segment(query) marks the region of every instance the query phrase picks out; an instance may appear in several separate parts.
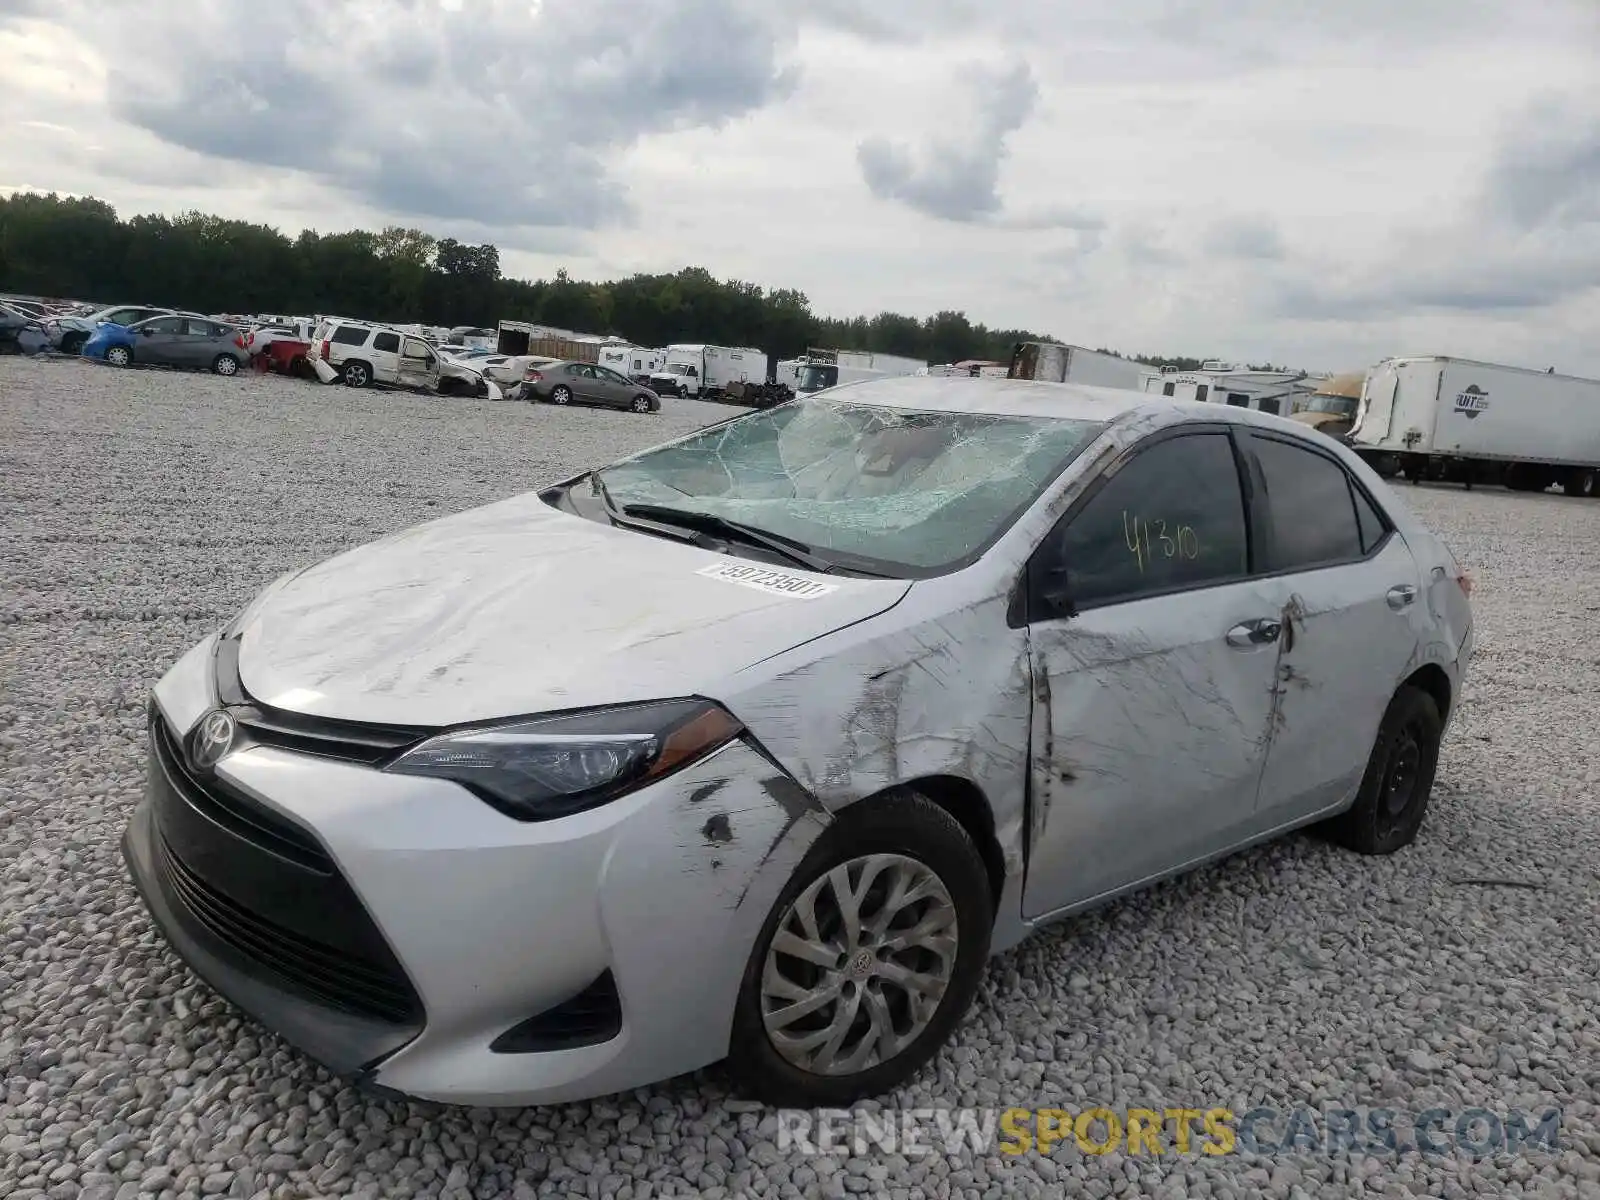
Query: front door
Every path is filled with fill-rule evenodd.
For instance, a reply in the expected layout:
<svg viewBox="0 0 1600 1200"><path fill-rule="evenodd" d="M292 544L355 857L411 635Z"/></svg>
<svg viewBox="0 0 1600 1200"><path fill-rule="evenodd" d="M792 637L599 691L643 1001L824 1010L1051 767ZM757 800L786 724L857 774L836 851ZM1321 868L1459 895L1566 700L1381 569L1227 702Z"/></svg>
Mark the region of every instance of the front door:
<svg viewBox="0 0 1600 1200"><path fill-rule="evenodd" d="M602 402L612 407L627 408L631 402L634 389L625 378L614 371L604 367L595 367L597 393Z"/></svg>
<svg viewBox="0 0 1600 1200"><path fill-rule="evenodd" d="M403 342L399 368L399 383L401 387L428 389L435 387L438 381L438 360L433 350L420 338L406 336Z"/></svg>
<svg viewBox="0 0 1600 1200"><path fill-rule="evenodd" d="M1159 435L1120 457L1064 517L1029 565L1029 635L1034 694L1030 773L1030 841L1023 911L1032 918L1141 883L1226 849L1248 835L1263 767L1276 659L1274 608L1250 572L1246 511L1232 438L1220 427L1188 427Z"/></svg>
<svg viewBox="0 0 1600 1200"><path fill-rule="evenodd" d="M1283 623L1271 739L1258 805L1265 827L1277 826L1321 812L1350 797L1360 784L1383 714L1417 648L1416 606L1426 603L1417 566L1407 546L1366 492L1333 457L1294 439L1256 431L1242 438L1263 519L1263 582Z"/></svg>
<svg viewBox="0 0 1600 1200"><path fill-rule="evenodd" d="M136 360L149 364L172 365L183 365L181 346L183 336L184 318L171 316L147 320L138 327L138 339L133 352Z"/></svg>

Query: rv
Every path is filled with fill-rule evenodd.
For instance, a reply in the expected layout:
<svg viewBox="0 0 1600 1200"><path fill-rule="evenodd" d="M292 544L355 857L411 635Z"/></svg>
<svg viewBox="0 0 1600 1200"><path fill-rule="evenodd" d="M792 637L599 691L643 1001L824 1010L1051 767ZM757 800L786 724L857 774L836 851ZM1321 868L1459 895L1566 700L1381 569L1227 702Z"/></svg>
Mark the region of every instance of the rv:
<svg viewBox="0 0 1600 1200"><path fill-rule="evenodd" d="M603 345L599 352L598 363L611 369L638 383L649 384L651 374L664 366L666 355L664 350L649 349L623 343Z"/></svg>
<svg viewBox="0 0 1600 1200"><path fill-rule="evenodd" d="M1203 362L1199 370L1186 372L1164 369L1158 375L1143 374L1144 391L1157 393L1174 399L1226 404L1274 414L1286 415L1292 411L1297 398L1314 390L1320 382L1304 372L1282 371L1258 371L1215 360Z"/></svg>
<svg viewBox="0 0 1600 1200"><path fill-rule="evenodd" d="M1345 440L1382 475L1402 473L1413 479L1450 479L1465 482L1500 482L1514 491L1541 491L1558 484L1569 496L1600 496L1600 381L1540 371L1441 356L1385 359L1367 372L1351 430Z"/></svg>
<svg viewBox="0 0 1600 1200"><path fill-rule="evenodd" d="M676 344L666 347L663 363L649 374L649 386L659 394L696 398L705 398L719 394L731 383L764 384L767 378L767 355L762 351L746 347L729 347L700 344Z"/></svg>

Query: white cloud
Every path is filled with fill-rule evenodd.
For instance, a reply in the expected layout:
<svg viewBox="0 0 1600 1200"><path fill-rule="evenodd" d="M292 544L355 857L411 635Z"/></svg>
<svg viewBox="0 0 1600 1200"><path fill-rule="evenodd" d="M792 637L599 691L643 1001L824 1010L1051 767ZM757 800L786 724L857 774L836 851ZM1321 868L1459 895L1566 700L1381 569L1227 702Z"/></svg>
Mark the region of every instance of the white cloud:
<svg viewBox="0 0 1600 1200"><path fill-rule="evenodd" d="M975 319L1132 349L1348 367L1390 353L1450 352L1600 373L1600 141L1600 13L1591 0L1354 0L1306 7L1261 0L1097 0L1047 7L1016 0L884 0L692 0L652 7L616 0L351 0L284 0L266 9L237 0L155 0L126 10L74 0L13 0L0 15L0 108L10 119L0 187L30 185L106 197L125 214L196 207L289 228L418 223L445 235L496 241L508 271L593 276L700 264L720 275L803 289L825 313L964 309Z"/></svg>

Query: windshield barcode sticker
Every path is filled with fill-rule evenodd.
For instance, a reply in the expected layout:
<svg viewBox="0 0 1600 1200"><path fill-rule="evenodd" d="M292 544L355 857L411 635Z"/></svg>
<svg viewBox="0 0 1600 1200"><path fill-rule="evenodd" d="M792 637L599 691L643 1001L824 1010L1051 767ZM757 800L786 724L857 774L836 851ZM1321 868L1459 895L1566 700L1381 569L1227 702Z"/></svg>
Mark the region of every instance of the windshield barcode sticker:
<svg viewBox="0 0 1600 1200"><path fill-rule="evenodd" d="M782 572L735 562L721 562L699 570L698 575L739 584L769 593L802 599L816 598L836 590L836 585L820 583L816 581Z"/></svg>

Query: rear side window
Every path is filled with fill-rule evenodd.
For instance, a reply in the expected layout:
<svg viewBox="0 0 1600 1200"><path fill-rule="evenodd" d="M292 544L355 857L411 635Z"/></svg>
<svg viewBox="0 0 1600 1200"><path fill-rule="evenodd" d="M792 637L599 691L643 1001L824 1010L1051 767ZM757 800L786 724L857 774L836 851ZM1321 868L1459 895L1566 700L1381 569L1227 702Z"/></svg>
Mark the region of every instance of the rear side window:
<svg viewBox="0 0 1600 1200"><path fill-rule="evenodd" d="M373 349L380 352L397 353L400 347L400 338L397 333L389 332L378 332L373 339Z"/></svg>
<svg viewBox="0 0 1600 1200"><path fill-rule="evenodd" d="M140 330L163 335L176 335L182 333L184 324L182 318L172 317L147 320L139 326Z"/></svg>
<svg viewBox="0 0 1600 1200"><path fill-rule="evenodd" d="M1351 492L1355 504L1363 554L1370 554L1383 540L1389 532L1387 522L1373 503L1361 489L1352 483Z"/></svg>
<svg viewBox="0 0 1600 1200"><path fill-rule="evenodd" d="M1271 534L1262 567L1265 572L1310 569L1360 559L1365 551L1348 475L1341 466L1321 453L1254 433L1248 440L1258 465Z"/></svg>
<svg viewBox="0 0 1600 1200"><path fill-rule="evenodd" d="M1137 453L1111 476L1042 548L1035 586L1045 593L1063 588L1078 609L1244 578L1248 569L1248 542L1244 504L1236 462L1227 433L1188 433L1163 439ZM1038 606L1050 616L1048 603Z"/></svg>
<svg viewBox="0 0 1600 1200"><path fill-rule="evenodd" d="M358 346L366 344L370 331L359 327L351 326L339 326L334 332L331 339L336 344Z"/></svg>

